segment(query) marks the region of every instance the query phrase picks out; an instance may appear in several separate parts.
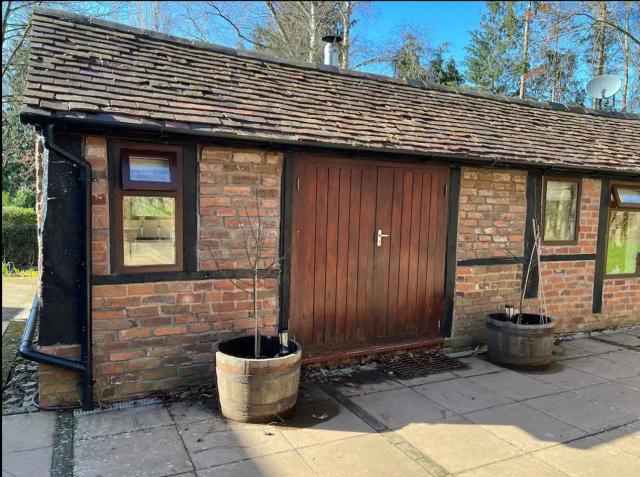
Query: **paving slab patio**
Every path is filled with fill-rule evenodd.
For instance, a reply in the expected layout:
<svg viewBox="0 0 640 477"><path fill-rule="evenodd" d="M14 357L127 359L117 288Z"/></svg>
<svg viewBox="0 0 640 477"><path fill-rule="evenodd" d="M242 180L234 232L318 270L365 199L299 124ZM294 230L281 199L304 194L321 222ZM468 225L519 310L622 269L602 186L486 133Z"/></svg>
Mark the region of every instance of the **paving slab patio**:
<svg viewBox="0 0 640 477"><path fill-rule="evenodd" d="M334 388L333 394L307 382L303 384L296 413L284 423L261 425L234 423L217 416L211 404L184 402L154 405L78 416L76 420L76 475L116 475L118 468L132 475L144 467L146 475L244 476L416 476L449 475L498 477L529 474L542 477L603 475L604 469L616 470L609 475L638 477L640 440L640 368L636 361L640 352L618 345L627 338L609 343L585 339L565 343L553 366L546 371L528 372L508 370L488 362L484 356L463 358L470 368L410 380L387 378Z"/></svg>
<svg viewBox="0 0 640 477"><path fill-rule="evenodd" d="M640 476L640 368L636 362L639 350L586 339L567 343L574 357L559 354L553 367L541 372L520 372L493 365L482 356L464 358L470 368L421 379L403 380L389 378L339 389L303 383L296 413L285 422L257 425L232 422L219 417L212 402L190 402L158 403L76 415L73 447L75 476L227 477L386 476L424 476L505 477L528 475L537 477ZM3 416L3 476L50 475L56 422L54 413L40 412L29 415Z"/></svg>
<svg viewBox="0 0 640 477"><path fill-rule="evenodd" d="M56 412L37 412L2 416L2 475L17 477L50 476L56 420Z"/></svg>

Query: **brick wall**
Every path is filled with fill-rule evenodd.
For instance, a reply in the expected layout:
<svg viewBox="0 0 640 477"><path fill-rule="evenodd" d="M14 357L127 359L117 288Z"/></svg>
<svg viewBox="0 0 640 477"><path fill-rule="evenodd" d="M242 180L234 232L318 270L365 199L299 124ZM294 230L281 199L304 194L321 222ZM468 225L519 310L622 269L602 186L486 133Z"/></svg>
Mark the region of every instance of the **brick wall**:
<svg viewBox="0 0 640 477"><path fill-rule="evenodd" d="M280 186L283 157L281 153L269 152L257 150L236 150L203 146L199 166L200 215L199 234L199 270L213 270L217 268L246 268L245 235L250 236L249 223L256 224L258 214L268 238L265 242L265 250L263 254L262 266L268 266L273 263L278 244L278 235L280 223Z"/></svg>
<svg viewBox="0 0 640 477"><path fill-rule="evenodd" d="M91 164L92 170L92 267L93 275L105 275L109 273L110 266L109 249L109 208L107 150L106 137L87 136L84 142L84 158Z"/></svg>
<svg viewBox="0 0 640 477"><path fill-rule="evenodd" d="M255 325L252 315L253 303L249 294L238 290L234 280L199 280L193 281L147 283L93 286L93 307L94 369L96 380L95 396L99 401L146 395L154 391L208 382L213 379L214 348L218 340L251 333ZM276 332L277 303L275 299L277 288L276 279L259 280L259 296L258 307L264 335Z"/></svg>
<svg viewBox="0 0 640 477"><path fill-rule="evenodd" d="M511 256L522 256L526 199L526 172L480 170L464 168L461 177L459 226L457 260ZM548 314L557 319L556 332L561 333L600 329L640 322L640 278L605 279L602 313L592 314L595 260L543 262L540 268L542 289ZM457 266L452 347L484 342L484 321L486 313L497 311L507 302L519 306L523 266L516 265ZM596 253L600 190L601 184L599 180L584 178L582 182L578 244L572 245L542 245L542 255L591 254ZM538 301L525 299L525 311L537 311Z"/></svg>
<svg viewBox="0 0 640 477"><path fill-rule="evenodd" d="M526 200L526 172L520 171L462 168L459 204L457 260L499 257L518 257L523 255ZM522 265L504 265L457 266L452 339L450 344L455 347L484 341L484 321L486 313L497 311L503 303L516 303L519 299Z"/></svg>
<svg viewBox="0 0 640 477"><path fill-rule="evenodd" d="M494 257L521 256L523 252L523 244L525 216L526 172L518 171L462 168L461 179L458 230L458 260Z"/></svg>
<svg viewBox="0 0 640 477"><path fill-rule="evenodd" d="M71 405L81 405L81 394L79 376L77 372L43 364L39 364L39 405L44 408ZM38 349L45 353L76 360L80 358L80 345L54 345L52 346L43 346Z"/></svg>

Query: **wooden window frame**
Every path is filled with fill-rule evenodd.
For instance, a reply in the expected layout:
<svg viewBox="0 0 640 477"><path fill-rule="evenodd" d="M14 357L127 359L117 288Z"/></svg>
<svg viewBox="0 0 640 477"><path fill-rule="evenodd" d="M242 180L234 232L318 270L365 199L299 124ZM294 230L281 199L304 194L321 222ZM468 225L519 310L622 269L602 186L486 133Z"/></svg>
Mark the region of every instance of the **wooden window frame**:
<svg viewBox="0 0 640 477"><path fill-rule="evenodd" d="M122 182L122 189L129 190L177 191L179 183L179 174L177 164L177 153L174 151L162 151L150 149L132 149L129 148L120 150L120 171ZM130 178L130 156L138 156L146 158L158 158L167 159L169 163L170 178L170 182L148 181L137 181Z"/></svg>
<svg viewBox="0 0 640 477"><path fill-rule="evenodd" d="M612 214L614 212L633 212L640 213L640 205L628 204L621 204L617 189L620 186L624 187L628 186L640 188L640 183L626 182L613 182L611 185L611 197L609 199L609 205L607 215L606 239L605 256L604 279L627 278L631 278L640 277L640 271L634 273L616 274L607 274L607 268L609 241L610 229Z"/></svg>
<svg viewBox="0 0 640 477"><path fill-rule="evenodd" d="M618 190L620 188L627 188L638 189L640 192L640 184L620 183L614 183L611 188L613 197L613 199L610 203L612 207L619 209L636 210L640 210L640 204L625 204L621 199Z"/></svg>
<svg viewBox="0 0 640 477"><path fill-rule="evenodd" d="M582 185L582 178L578 178L559 176L546 176L543 178L542 191L542 208L541 213L542 225L541 223L542 244L548 246L555 246L578 245L579 241L580 216ZM546 206L547 184L549 181L554 182L575 183L577 186L576 209L575 218L574 239L570 240L545 240L546 220Z"/></svg>
<svg viewBox="0 0 640 477"><path fill-rule="evenodd" d="M116 144L115 149L115 163L116 178L114 190L114 224L112 232L115 236L114 244L115 250L114 273L122 274L164 272L183 271L183 193L184 189L182 169L182 148L178 146ZM175 263L171 264L131 266L124 265L123 202L124 196L143 197L160 197L175 198ZM167 183L148 181L131 181L129 176L128 167L130 156L155 157L169 158L170 164L171 182Z"/></svg>

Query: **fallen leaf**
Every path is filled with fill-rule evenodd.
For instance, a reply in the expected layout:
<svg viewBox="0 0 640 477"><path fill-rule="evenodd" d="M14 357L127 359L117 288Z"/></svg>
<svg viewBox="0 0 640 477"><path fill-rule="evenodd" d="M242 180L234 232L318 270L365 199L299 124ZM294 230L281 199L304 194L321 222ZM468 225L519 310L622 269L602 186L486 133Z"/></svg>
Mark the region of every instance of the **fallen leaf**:
<svg viewBox="0 0 640 477"><path fill-rule="evenodd" d="M328 418L328 413L324 413L321 415L312 414L312 416L316 419L320 420L324 420Z"/></svg>

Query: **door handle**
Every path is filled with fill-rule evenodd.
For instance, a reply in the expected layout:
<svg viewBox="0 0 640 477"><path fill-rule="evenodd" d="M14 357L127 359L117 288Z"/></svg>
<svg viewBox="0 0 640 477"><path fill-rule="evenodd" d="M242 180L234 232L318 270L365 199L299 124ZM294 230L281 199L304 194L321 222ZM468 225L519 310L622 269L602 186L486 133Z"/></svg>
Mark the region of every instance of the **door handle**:
<svg viewBox="0 0 640 477"><path fill-rule="evenodd" d="M381 229L379 229L377 230L376 239L376 244L379 248L382 244L382 239L390 236L387 234L383 234Z"/></svg>

